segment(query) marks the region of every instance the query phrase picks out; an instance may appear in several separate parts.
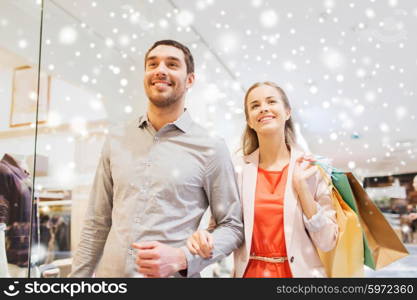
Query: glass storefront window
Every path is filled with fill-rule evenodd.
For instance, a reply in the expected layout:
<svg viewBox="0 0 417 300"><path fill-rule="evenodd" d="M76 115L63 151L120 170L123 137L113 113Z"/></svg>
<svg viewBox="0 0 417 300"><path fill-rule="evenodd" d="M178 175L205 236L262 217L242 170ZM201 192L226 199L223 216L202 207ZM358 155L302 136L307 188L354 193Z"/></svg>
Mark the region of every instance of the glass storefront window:
<svg viewBox="0 0 417 300"><path fill-rule="evenodd" d="M33 184L34 177L35 146L39 77L39 56L41 24L41 1L28 0L12 1L5 0L0 2L0 277L29 277L28 271L31 261L30 251L31 241L30 234L36 237L36 210L32 204ZM48 81L45 76L41 74L42 82Z"/></svg>
<svg viewBox="0 0 417 300"><path fill-rule="evenodd" d="M205 125L214 135L225 128L231 136L234 130L234 126L224 126L224 122L233 118L242 119L242 112L236 109L231 97L228 103L222 101L227 95L219 92L218 85L230 91L229 95L242 95L240 87L215 58L214 53L197 33L185 26L178 26L175 16L179 11L169 2L163 2L157 11L153 3L144 1L125 1L123 5L115 2L57 1L44 1L41 71L48 75L48 84L41 86L41 92L48 98L47 121L39 125L37 137L37 165L45 170L35 178L36 199L39 207L39 236L34 242L32 257L43 277L68 276L73 252L77 246L92 183L100 154L101 147L110 127L136 118L146 110L147 101L143 88L144 53L155 41L163 38L177 39L189 44L197 61L207 61L197 66L201 79L191 92L196 101L188 103L188 109L197 116L197 121ZM228 107L227 118L217 115L214 110ZM218 70L217 75L206 71L208 61ZM238 135L228 141L237 144ZM202 97L205 102L197 102ZM212 112L206 116L205 111Z"/></svg>

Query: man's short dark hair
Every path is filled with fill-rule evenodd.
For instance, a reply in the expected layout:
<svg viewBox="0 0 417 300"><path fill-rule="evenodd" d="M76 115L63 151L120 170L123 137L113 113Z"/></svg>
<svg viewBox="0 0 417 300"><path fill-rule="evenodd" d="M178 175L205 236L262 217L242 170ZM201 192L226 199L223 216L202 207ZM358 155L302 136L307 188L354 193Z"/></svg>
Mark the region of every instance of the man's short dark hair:
<svg viewBox="0 0 417 300"><path fill-rule="evenodd" d="M187 69L187 74L193 73L194 71L194 60L189 48L182 44L174 40L162 40L155 42L148 50L145 55L145 69L146 67L146 62L148 55L152 50L158 46L163 45L171 46L175 47L179 49L184 53L185 61Z"/></svg>

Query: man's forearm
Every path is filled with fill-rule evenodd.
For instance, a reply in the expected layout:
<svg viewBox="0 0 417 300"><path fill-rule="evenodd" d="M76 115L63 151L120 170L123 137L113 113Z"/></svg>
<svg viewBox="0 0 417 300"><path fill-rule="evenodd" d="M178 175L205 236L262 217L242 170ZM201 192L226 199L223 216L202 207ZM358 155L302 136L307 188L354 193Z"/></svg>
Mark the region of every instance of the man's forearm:
<svg viewBox="0 0 417 300"><path fill-rule="evenodd" d="M109 229L96 230L96 229L89 228L88 224L86 224L81 233L81 238L77 249L73 259L72 271L69 277L91 277L93 274L99 260L102 254L109 230Z"/></svg>
<svg viewBox="0 0 417 300"><path fill-rule="evenodd" d="M214 244L212 257L208 259L203 258L198 255L194 255L189 251L187 247L182 247L187 259L187 270L186 277L192 277L199 273L206 267L211 264L221 260L226 257L242 245L244 238L243 227L242 222L240 227L239 223L233 224L219 224L214 230L212 234L213 236L213 244ZM184 276L185 272L179 273Z"/></svg>

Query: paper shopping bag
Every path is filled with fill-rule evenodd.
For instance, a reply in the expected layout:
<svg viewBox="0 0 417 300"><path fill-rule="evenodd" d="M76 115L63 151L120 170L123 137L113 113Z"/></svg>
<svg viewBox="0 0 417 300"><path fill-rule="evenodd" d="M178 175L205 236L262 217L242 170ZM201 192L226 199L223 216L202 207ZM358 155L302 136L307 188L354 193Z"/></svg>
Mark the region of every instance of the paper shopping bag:
<svg viewBox="0 0 417 300"><path fill-rule="evenodd" d="M326 174L322 173L327 179L331 191L332 203L336 213L336 218L339 229L338 239L337 240L336 245L331 251L325 252L317 249L320 258L326 271L328 277L363 277L364 275L363 265L364 259L364 249L362 239L362 229L357 215L343 200L340 194L332 184L330 179Z"/></svg>
<svg viewBox="0 0 417 300"><path fill-rule="evenodd" d="M332 182L340 194L345 203L357 214L359 215L358 207L357 207L354 195L347 176L344 172L333 170L332 175ZM368 241L364 232L363 234L364 260L364 264L373 269L375 269L375 263L374 259L372 255L372 251L370 250Z"/></svg>
<svg viewBox="0 0 417 300"><path fill-rule="evenodd" d="M363 188L353 175L352 173L346 173L348 179L354 195L359 214L360 221L370 249L375 265L375 269L377 270L408 255L409 253L393 229L380 211L369 197Z"/></svg>

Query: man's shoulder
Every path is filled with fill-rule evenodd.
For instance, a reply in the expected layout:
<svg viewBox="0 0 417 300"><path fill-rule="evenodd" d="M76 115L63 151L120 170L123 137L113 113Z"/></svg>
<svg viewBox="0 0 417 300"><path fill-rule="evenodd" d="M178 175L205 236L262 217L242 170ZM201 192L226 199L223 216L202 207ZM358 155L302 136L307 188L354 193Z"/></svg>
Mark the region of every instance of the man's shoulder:
<svg viewBox="0 0 417 300"><path fill-rule="evenodd" d="M8 166L5 164L1 162L0 163L0 176L4 177L6 176L10 176L11 174L11 172Z"/></svg>
<svg viewBox="0 0 417 300"><path fill-rule="evenodd" d="M11 169L8 164L2 161L0 161L0 175L5 176L11 176L13 173Z"/></svg>
<svg viewBox="0 0 417 300"><path fill-rule="evenodd" d="M220 146L225 145L225 139L219 135L214 132L207 129L202 126L194 121L193 121L190 132L193 136L199 137L205 140L211 144L213 145Z"/></svg>
<svg viewBox="0 0 417 300"><path fill-rule="evenodd" d="M108 134L110 137L114 137L123 136L129 131L133 129L135 129L139 127L139 118L133 118L120 122L111 124L108 128Z"/></svg>

